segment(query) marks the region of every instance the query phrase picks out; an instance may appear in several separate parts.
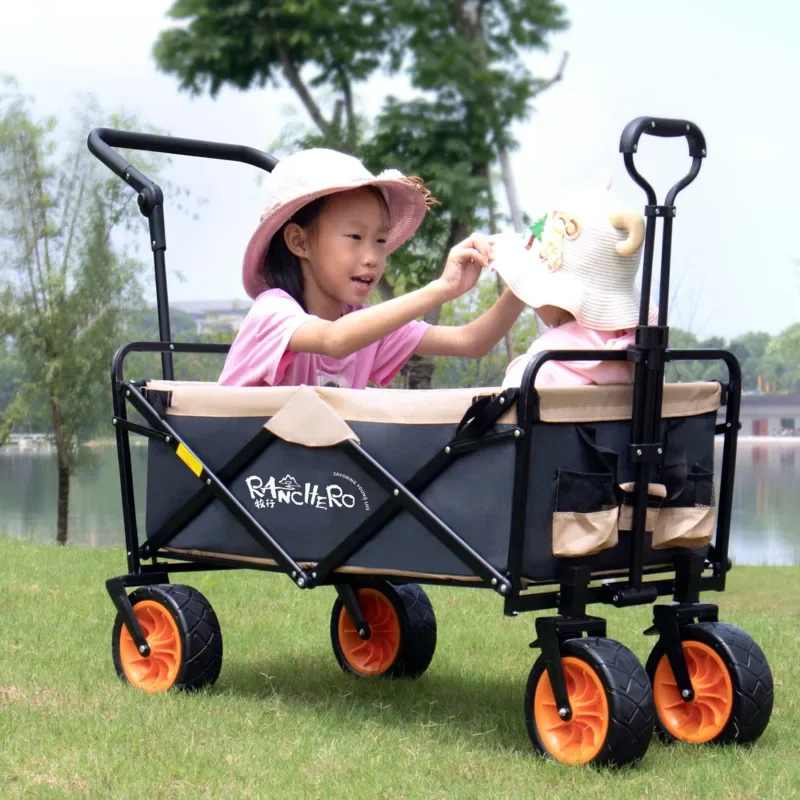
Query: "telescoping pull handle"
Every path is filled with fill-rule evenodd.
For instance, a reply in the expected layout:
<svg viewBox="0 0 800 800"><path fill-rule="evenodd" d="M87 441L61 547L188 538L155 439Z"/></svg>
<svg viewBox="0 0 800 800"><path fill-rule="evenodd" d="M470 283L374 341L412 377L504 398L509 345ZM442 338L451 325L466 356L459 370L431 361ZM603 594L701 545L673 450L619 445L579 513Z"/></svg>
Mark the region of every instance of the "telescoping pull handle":
<svg viewBox="0 0 800 800"><path fill-rule="evenodd" d="M639 117L628 124L622 132L620 143L620 152L624 154L632 154L637 152L639 139L644 134L663 138L686 137L689 145L689 154L693 157L702 158L706 156L706 145L704 135L697 125L689 121L684 120L648 117Z"/></svg>
<svg viewBox="0 0 800 800"><path fill-rule="evenodd" d="M703 159L707 154L705 138L702 132L696 124L685 120L659 118L647 116L635 119L626 125L621 136L619 150L624 156L624 163L629 174L633 179L645 192L650 206L655 206L657 202L655 192L650 184L638 171L634 163L634 155L637 151L640 137L644 134L660 137L686 137L692 162L689 172L672 187L667 194L664 203L665 208L673 206L677 194L694 180L699 172ZM667 210L668 217L674 214L674 210Z"/></svg>

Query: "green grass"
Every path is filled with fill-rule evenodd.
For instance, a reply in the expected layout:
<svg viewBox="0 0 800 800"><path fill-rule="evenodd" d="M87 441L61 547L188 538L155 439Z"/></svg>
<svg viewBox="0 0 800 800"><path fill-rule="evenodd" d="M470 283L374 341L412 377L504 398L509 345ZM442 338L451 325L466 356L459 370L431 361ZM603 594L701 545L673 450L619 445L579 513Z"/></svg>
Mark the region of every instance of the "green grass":
<svg viewBox="0 0 800 800"><path fill-rule="evenodd" d="M498 596L488 592L431 588L429 592L438 617L439 643L431 669L417 681L359 681L342 674L331 651L328 629L333 589L299 592L284 577L245 571L198 574L188 581L210 599L222 625L225 653L221 677L213 689L194 695L147 695L120 683L111 664L110 639L115 610L104 592L104 579L124 571L123 553L41 545L0 538L0 797L211 797L468 798L473 797L624 798L763 798L797 796L800 778L800 568L738 568L731 574L729 592L712 598L720 603L722 618L744 628L758 640L770 659L776 686L775 711L765 735L751 748L664 746L655 740L639 766L616 771L565 767L536 757L528 740L523 717L524 686L532 663L533 615L504 619ZM654 640L639 635L650 622L647 607L619 611L606 609L610 635L629 645L643 661Z"/></svg>

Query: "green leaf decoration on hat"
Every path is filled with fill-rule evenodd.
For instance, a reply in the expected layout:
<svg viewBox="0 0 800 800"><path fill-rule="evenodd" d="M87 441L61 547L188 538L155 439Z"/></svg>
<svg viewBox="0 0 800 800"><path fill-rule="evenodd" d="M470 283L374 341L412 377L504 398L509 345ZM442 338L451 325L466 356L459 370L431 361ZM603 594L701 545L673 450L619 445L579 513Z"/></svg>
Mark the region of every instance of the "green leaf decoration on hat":
<svg viewBox="0 0 800 800"><path fill-rule="evenodd" d="M526 244L526 249L531 247L533 239L542 240L542 235L545 225L547 219L547 215L544 215L523 231L523 237Z"/></svg>

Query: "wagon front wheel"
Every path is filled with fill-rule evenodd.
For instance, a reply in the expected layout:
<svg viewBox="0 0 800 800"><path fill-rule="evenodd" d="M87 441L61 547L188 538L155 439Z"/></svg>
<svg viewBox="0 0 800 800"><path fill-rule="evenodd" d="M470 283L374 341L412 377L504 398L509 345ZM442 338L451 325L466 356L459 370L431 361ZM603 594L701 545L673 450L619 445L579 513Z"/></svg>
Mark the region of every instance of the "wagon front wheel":
<svg viewBox="0 0 800 800"><path fill-rule="evenodd" d="M772 711L774 692L771 671L764 653L752 637L743 630L730 624L717 622L687 625L681 629L682 646L694 692L694 699L687 702L682 699L662 643L657 643L647 661L647 671L652 681L660 736L668 741L675 740L698 744L714 743L723 744L733 743L746 744L759 738L768 724Z"/></svg>
<svg viewBox="0 0 800 800"><path fill-rule="evenodd" d="M562 662L572 714L569 720L561 719L543 656L537 659L529 676L525 699L525 711L528 733L535 748L545 756L567 764L621 765L638 761L644 756L652 737L655 721L651 686L644 669L633 653L620 643L606 638L591 637L567 640L562 643Z"/></svg>
<svg viewBox="0 0 800 800"><path fill-rule="evenodd" d="M222 659L222 638L218 620L209 602L199 591L184 585L163 585L159 584L138 588L128 597L150 648L149 656L141 655L123 622L121 615L117 614L112 636L112 658L117 673L122 680L149 693L166 691L174 687L181 690L194 690L213 684L219 676Z"/></svg>
<svg viewBox="0 0 800 800"><path fill-rule="evenodd" d="M341 600L337 598L332 609L330 628L333 650L338 663L344 671L360 677L394 677L415 678L425 672L432 660L435 651L437 635L435 615L428 596L418 584L396 585L386 582L377 582L355 588L360 609L371 629L370 639L361 639Z"/></svg>

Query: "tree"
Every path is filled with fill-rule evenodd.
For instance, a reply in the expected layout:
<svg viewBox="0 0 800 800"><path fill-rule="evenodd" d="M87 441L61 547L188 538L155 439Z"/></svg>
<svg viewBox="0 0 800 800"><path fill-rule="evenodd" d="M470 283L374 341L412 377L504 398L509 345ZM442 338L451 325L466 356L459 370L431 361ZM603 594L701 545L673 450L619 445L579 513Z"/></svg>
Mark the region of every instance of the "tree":
<svg viewBox="0 0 800 800"><path fill-rule="evenodd" d="M742 388L746 391L755 391L758 387L758 377L761 373L763 359L772 338L767 332L750 332L732 339L727 347L738 359L742 368Z"/></svg>
<svg viewBox="0 0 800 800"><path fill-rule="evenodd" d="M230 344L234 337L233 331L228 327L212 323L205 332L198 333L194 317L176 308L170 308L170 324L172 339L177 342L192 342ZM221 373L225 356L213 354L175 353L173 357L175 380L215 382ZM150 306L130 315L123 329L124 341L154 341L158 339L157 310ZM161 377L161 358L159 354L145 353L133 353L125 360L125 374L140 379Z"/></svg>
<svg viewBox="0 0 800 800"><path fill-rule="evenodd" d="M13 405L25 418L45 421L53 436L58 466L58 507L57 542L67 543L70 475L84 452L82 445L111 414L108 378L109 361L120 337L121 310L135 308L141 301L137 263L117 250L111 233L130 224L138 215L133 192L92 158L85 147L85 133L91 126L86 115L77 120L80 136L66 146L57 138L54 120L36 121L29 100L20 94L14 83L6 82L6 92L0 96L0 294L2 298L0 330L13 338L19 372ZM116 127L138 127L133 119L111 118ZM87 113L108 121L90 102Z"/></svg>
<svg viewBox="0 0 800 800"><path fill-rule="evenodd" d="M6 341L0 330L0 447L6 442L11 432L12 426L16 418L12 404L17 393L19 370L16 355L12 349L10 341Z"/></svg>
<svg viewBox="0 0 800 800"><path fill-rule="evenodd" d="M759 374L778 391L800 391L800 323L796 323L783 331L770 342L766 349Z"/></svg>
<svg viewBox="0 0 800 800"><path fill-rule="evenodd" d="M528 308L522 314L512 330L514 344L510 356L505 343L498 344L491 352L481 359L447 358L435 358L436 367L433 383L436 388L475 387L480 386L499 386L502 382L510 360L525 353L537 334L536 317L532 309ZM441 323L448 325L458 325L465 324L487 309L496 300L496 285L494 276L484 275L477 284L475 290L449 304L442 309Z"/></svg>
<svg viewBox="0 0 800 800"><path fill-rule="evenodd" d="M349 152L357 151L359 138L358 123L354 106L354 86L366 80L383 61L392 38L391 24L388 18L393 4L388 0L352 0L342 3L333 3L322 0L241 0L234 4L213 0L175 0L167 15L181 25L161 33L154 47L155 59L160 69L179 78L181 88L196 94L208 90L213 98L225 84L245 91L253 86L277 85L282 79L291 87L305 108L319 133L329 146ZM319 98L314 97L314 89L322 89L333 97L333 107L327 115ZM315 70L313 76L303 75L309 69Z"/></svg>
<svg viewBox="0 0 800 800"><path fill-rule="evenodd" d="M440 274L450 248L475 227L486 226L495 210L490 184L492 164L514 146L510 133L512 123L527 117L533 97L553 82L535 79L520 58L524 51L545 46L547 35L566 26L561 6L553 0L390 0L331 4L313 0L260 3L248 0L231 5L212 0L177 0L168 13L183 26L162 33L153 50L160 69L179 77L182 88L195 92L208 88L212 95L225 83L244 88L287 80L305 107L316 128L293 137L295 146L333 146L359 155L374 172L390 165L410 174L421 174L441 205L435 208L409 246L394 255L379 288L382 299L420 286ZM380 67L408 78L417 95L404 101L389 95L372 125L358 119L353 103L354 86L372 76ZM407 384L415 389L430 386L434 363L429 359L411 359ZM312 94L313 89L328 91L333 101L328 117ZM425 317L430 323L439 321L439 308Z"/></svg>

